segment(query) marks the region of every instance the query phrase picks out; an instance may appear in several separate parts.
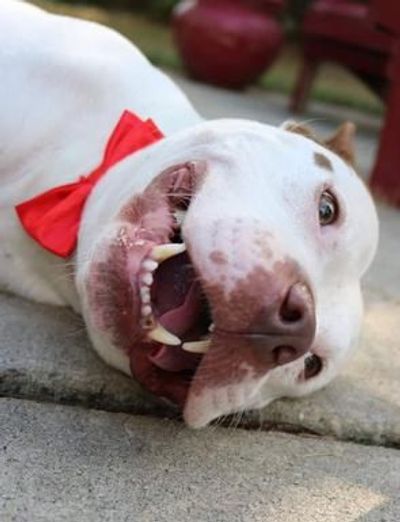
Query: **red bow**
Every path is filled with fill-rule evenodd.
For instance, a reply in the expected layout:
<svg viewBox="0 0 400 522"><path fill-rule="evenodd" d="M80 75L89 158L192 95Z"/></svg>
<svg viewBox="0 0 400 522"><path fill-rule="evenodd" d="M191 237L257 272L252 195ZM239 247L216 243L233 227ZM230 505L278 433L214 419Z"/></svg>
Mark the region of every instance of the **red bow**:
<svg viewBox="0 0 400 522"><path fill-rule="evenodd" d="M44 248L56 255L66 258L71 255L76 247L79 228L81 217L85 203L95 185L111 167L129 155L165 137L151 119L143 121L131 112L124 111L107 144L102 162L91 174L81 177L77 182L57 187L16 206L18 216L27 233Z"/></svg>

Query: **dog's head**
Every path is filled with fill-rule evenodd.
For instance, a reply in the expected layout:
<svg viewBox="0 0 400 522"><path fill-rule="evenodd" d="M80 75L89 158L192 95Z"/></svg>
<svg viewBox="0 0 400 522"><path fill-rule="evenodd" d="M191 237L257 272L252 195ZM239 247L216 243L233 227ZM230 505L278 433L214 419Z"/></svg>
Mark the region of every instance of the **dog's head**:
<svg viewBox="0 0 400 522"><path fill-rule="evenodd" d="M110 363L118 352L128 361L133 376L147 389L182 406L188 425L202 427L218 416L262 406L281 396L300 396L328 384L348 358L359 334L362 312L360 281L376 250L378 232L377 217L371 197L352 167L351 124L345 125L331 140L319 144L304 127L291 123L280 129L245 121L210 122L171 137L114 168L90 198L80 235L77 279L89 332L97 349Z"/></svg>

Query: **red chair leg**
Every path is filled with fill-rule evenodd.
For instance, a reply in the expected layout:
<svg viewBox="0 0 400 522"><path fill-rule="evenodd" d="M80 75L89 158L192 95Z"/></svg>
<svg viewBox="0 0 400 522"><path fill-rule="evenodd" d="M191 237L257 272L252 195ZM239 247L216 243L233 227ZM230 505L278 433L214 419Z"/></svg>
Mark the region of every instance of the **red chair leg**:
<svg viewBox="0 0 400 522"><path fill-rule="evenodd" d="M305 57L303 61L302 67L290 101L290 111L294 113L299 113L304 112L308 101L312 86L314 80L318 69L318 63L310 60Z"/></svg>
<svg viewBox="0 0 400 522"><path fill-rule="evenodd" d="M395 205L400 206L400 54L397 59L397 67L394 68L394 73L390 87L387 103L385 122L381 135L377 159L373 172L370 184L372 189L378 196Z"/></svg>

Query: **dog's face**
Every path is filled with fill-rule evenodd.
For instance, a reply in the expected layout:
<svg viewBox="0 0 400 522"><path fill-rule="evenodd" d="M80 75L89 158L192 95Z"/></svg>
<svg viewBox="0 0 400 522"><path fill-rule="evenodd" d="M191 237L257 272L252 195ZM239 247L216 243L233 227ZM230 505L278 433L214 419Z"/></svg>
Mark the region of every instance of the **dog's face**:
<svg viewBox="0 0 400 522"><path fill-rule="evenodd" d="M197 139L200 143L189 150L191 158L180 152L185 161L171 164L161 174L153 173L133 197L119 196L119 211L95 239L83 226L81 256L90 259L78 273L78 282L89 332L98 351L111 361L107 353L124 353L133 375L146 389L181 405L187 424L200 428L219 416L247 409L262 407L278 397L303 395L321 387L331 380L348 358L358 336L362 313L360 279L370 263L376 250L378 231L377 218L371 198L350 164L327 148L297 133L249 122L222 122L205 124ZM350 130L346 126L328 145L350 161ZM172 150L183 146L179 138L170 138Z"/></svg>

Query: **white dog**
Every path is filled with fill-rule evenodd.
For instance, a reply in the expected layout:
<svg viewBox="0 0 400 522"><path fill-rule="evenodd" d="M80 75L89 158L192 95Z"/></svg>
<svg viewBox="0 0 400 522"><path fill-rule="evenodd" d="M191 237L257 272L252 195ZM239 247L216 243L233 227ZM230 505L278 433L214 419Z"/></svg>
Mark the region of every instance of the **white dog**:
<svg viewBox="0 0 400 522"><path fill-rule="evenodd" d="M193 427L202 427L220 415L263 406L281 396L300 396L326 385L346 361L356 341L362 317L360 281L376 250L378 232L377 217L371 198L351 166L351 124L344 125L329 142L319 143L301 127L291 123L280 129L250 121L237 120L203 121L180 91L168 78L152 66L132 44L116 33L96 24L55 16L17 0L0 1L0 287L36 301L70 306L84 317L94 348L107 363L134 377L147 389L182 406L186 422Z"/></svg>

